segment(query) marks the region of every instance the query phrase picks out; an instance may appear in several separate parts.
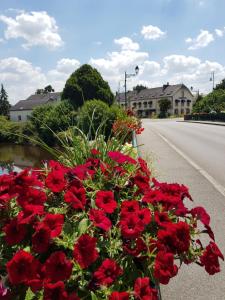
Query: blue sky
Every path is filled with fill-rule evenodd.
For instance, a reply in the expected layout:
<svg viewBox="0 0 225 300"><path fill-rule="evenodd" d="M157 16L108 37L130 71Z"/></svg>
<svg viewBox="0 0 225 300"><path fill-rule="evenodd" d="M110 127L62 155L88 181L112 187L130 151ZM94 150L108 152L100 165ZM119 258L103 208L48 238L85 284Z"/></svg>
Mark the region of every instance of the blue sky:
<svg viewBox="0 0 225 300"><path fill-rule="evenodd" d="M0 83L4 84L12 104L27 97L37 89L50 83L58 91L62 90L66 80L71 73L83 63L89 63L98 69L114 91L118 90L119 84L122 92L124 72L133 72L135 66L139 65L140 71L138 76L129 80L129 88L139 83L152 87L161 85L166 82L173 84L182 82L203 92L209 91L213 86L209 81L210 73L214 70L216 83L225 77L225 21L224 17L225 5L225 0L115 0L70 0L62 1L1 0L0 13Z"/></svg>

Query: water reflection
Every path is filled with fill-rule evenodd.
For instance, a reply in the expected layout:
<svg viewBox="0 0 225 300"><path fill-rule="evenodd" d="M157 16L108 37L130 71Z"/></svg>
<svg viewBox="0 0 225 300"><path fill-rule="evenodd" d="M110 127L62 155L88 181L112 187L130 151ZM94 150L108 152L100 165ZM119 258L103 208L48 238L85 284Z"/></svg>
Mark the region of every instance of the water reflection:
<svg viewBox="0 0 225 300"><path fill-rule="evenodd" d="M47 152L37 147L26 145L25 146L9 144L0 144L0 168L3 169L11 170L16 168L21 169L23 169L27 167L39 167L42 165L42 161L51 159L51 155Z"/></svg>

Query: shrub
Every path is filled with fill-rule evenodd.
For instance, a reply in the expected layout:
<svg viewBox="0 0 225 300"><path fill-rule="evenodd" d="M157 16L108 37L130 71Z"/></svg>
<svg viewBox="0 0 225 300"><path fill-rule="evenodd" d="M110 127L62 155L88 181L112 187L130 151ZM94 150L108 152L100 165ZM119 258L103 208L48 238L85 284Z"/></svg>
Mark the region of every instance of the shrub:
<svg viewBox="0 0 225 300"><path fill-rule="evenodd" d="M26 123L21 123L13 122L9 120L5 117L4 116L0 116L0 142L9 143L14 143L18 144L27 142L27 140L24 136L24 134L28 134L27 130L26 129Z"/></svg>

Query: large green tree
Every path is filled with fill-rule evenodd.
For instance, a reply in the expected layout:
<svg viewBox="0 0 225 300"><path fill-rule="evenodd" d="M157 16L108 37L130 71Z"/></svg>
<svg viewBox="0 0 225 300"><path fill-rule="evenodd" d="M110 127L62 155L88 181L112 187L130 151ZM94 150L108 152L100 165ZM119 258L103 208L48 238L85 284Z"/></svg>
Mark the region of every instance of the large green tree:
<svg viewBox="0 0 225 300"><path fill-rule="evenodd" d="M159 117L162 117L163 118L167 116L167 113L168 111L171 107L171 101L166 98L164 98L160 100L159 103L160 113Z"/></svg>
<svg viewBox="0 0 225 300"><path fill-rule="evenodd" d="M217 84L215 88L214 89L214 90L218 90L221 89L225 90L225 79L224 79L218 84Z"/></svg>
<svg viewBox="0 0 225 300"><path fill-rule="evenodd" d="M45 94L49 93L54 92L54 90L52 86L50 85L48 85L42 89L38 89L36 90L36 94Z"/></svg>
<svg viewBox="0 0 225 300"><path fill-rule="evenodd" d="M8 100L8 96L6 90L4 88L3 84L1 84L0 97L0 115L7 116L8 118L9 114L10 104Z"/></svg>
<svg viewBox="0 0 225 300"><path fill-rule="evenodd" d="M225 89L215 89L214 91L203 97L197 101L195 103L193 107L193 112L200 113L208 113L213 111L218 112L224 111L225 109Z"/></svg>
<svg viewBox="0 0 225 300"><path fill-rule="evenodd" d="M71 75L66 82L62 95L62 99L68 99L74 107L77 108L83 105L86 100L98 99L110 105L113 103L114 97L107 82L103 80L101 74L94 68L87 64L84 64L73 73Z"/></svg>
<svg viewBox="0 0 225 300"><path fill-rule="evenodd" d="M137 86L133 87L133 91L137 91L137 93L138 93L143 90L147 89L147 87L143 85L139 84L140 85L135 85Z"/></svg>

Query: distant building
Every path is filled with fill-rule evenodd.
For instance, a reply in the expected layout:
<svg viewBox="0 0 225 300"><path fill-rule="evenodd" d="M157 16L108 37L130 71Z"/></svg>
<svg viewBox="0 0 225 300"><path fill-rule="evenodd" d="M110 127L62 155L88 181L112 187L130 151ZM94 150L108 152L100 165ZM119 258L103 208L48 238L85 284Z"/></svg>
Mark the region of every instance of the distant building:
<svg viewBox="0 0 225 300"><path fill-rule="evenodd" d="M25 100L21 100L13 106L10 109L10 120L15 121L27 121L29 118L32 112L35 107L51 103L56 103L60 101L61 97L61 93L57 92L52 92L54 93L40 94L35 94L30 96Z"/></svg>
<svg viewBox="0 0 225 300"><path fill-rule="evenodd" d="M129 107L136 111L139 117L151 117L151 115L160 113L159 104L159 100L166 98L171 101L171 109L168 110L168 114L173 115L179 115L188 114L192 112L192 108L194 101L195 103L195 98L189 89L183 84L171 85L168 83L160 87L152 88L148 89L144 89L139 92L135 91L131 91L127 92L127 107ZM116 97L117 102L122 106L125 106L125 93L118 93Z"/></svg>

